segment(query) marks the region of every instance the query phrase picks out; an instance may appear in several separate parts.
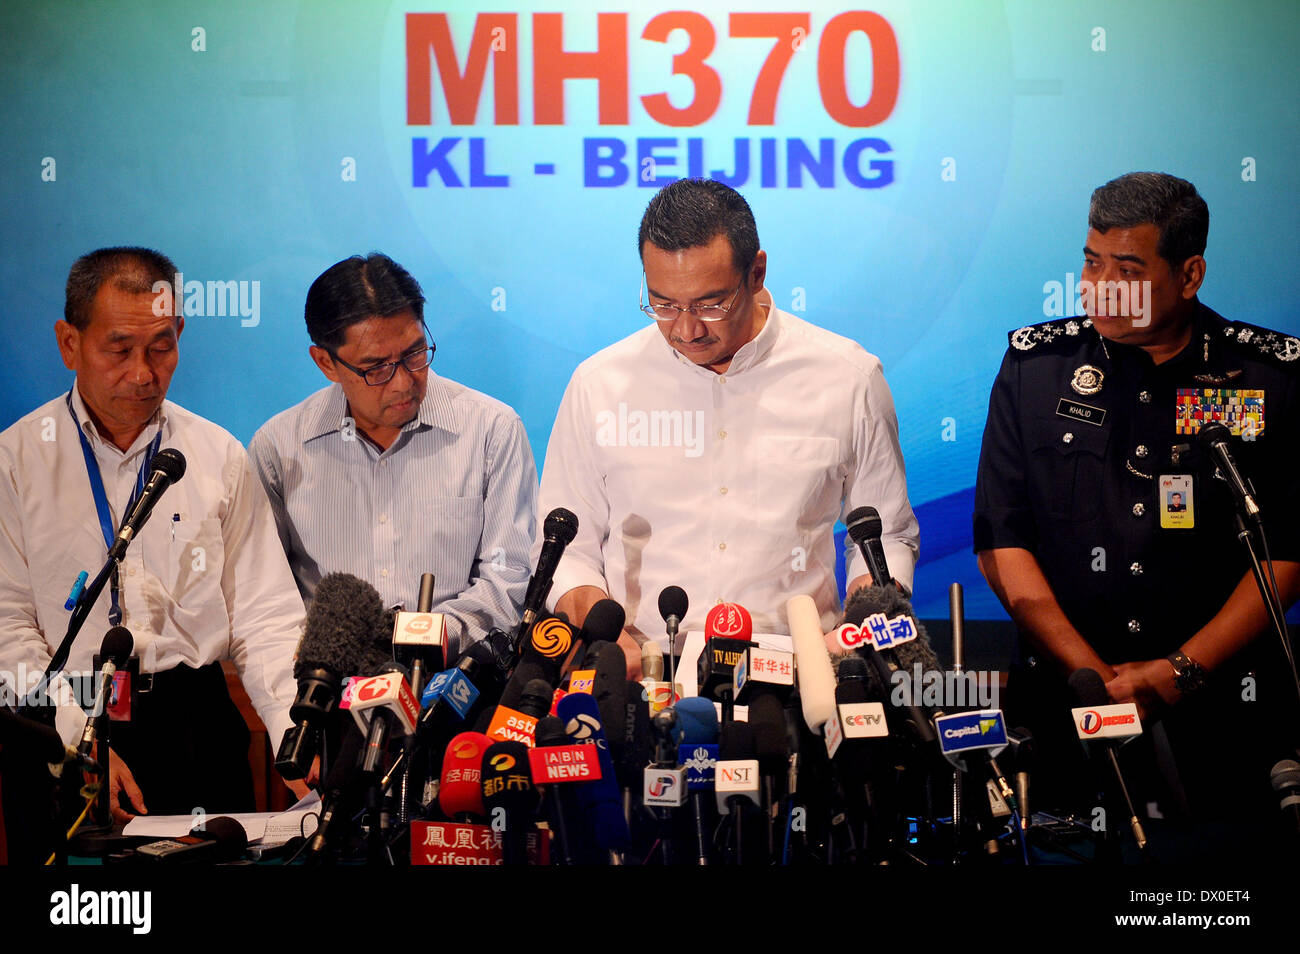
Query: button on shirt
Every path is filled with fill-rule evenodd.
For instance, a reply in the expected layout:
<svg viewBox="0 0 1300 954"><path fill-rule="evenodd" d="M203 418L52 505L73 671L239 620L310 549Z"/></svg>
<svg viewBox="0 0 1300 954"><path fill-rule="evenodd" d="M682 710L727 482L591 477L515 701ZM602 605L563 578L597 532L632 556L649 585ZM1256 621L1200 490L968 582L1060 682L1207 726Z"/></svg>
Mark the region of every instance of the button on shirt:
<svg viewBox="0 0 1300 954"><path fill-rule="evenodd" d="M482 638L493 625L508 628L518 620L530 572L528 557L536 522L537 476L531 448L519 416L505 404L430 372L426 395L417 415L382 452L354 429L342 388L335 383L271 419L257 432L249 448L274 510L281 540L304 600L310 601L321 578L331 572L348 572L376 586L386 606L401 603L414 610L422 573L435 575L434 609L446 615L450 638L461 643Z"/></svg>
<svg viewBox="0 0 1300 954"><path fill-rule="evenodd" d="M761 293L770 313L761 333L738 350L724 376L695 365L670 347L653 324L583 362L573 375L562 402L547 450L540 497L541 513L563 505L579 516L579 530L557 568L550 603L579 585L599 586L626 609L629 629L667 643L657 605L660 590L675 583L687 591L691 604L681 630L702 630L705 614L718 599L739 602L752 612L755 632L788 633L784 601L798 593L813 596L828 629L839 611L832 526L849 508L875 505L884 523L883 546L891 574L910 588L918 547L919 527L908 501L895 411L879 360L854 342L770 307L770 294ZM849 553L849 579L866 571L855 547Z"/></svg>
<svg viewBox="0 0 1300 954"><path fill-rule="evenodd" d="M95 454L115 528L119 525L150 442L161 429L163 446L179 449L187 461L185 476L165 491L151 517L128 548L120 570L121 623L131 631L142 672L164 672L182 664L196 668L228 657L235 662L244 686L274 741L291 725L287 711L297 691L291 665L304 620L303 606L278 543L271 511L242 446L228 432L168 401L125 453L99 437L74 386L72 406ZM64 394L17 421L0 436L0 681L25 695L65 636L70 614L63 606L80 570L93 578L108 558L80 443ZM65 673L88 673L109 624L110 594L106 587L73 645ZM76 707L63 706L55 723L66 741L80 733L86 718Z"/></svg>

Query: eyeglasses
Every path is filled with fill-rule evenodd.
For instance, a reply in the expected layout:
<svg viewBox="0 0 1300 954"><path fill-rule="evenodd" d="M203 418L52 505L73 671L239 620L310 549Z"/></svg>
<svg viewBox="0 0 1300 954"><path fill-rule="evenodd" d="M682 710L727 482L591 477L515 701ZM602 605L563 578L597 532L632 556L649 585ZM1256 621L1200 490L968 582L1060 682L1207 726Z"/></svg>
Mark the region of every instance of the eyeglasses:
<svg viewBox="0 0 1300 954"><path fill-rule="evenodd" d="M421 349L409 352L396 361L377 365L364 369L355 366L340 358L335 351L329 352L334 361L361 377L368 386L380 386L387 383L394 377L398 365L404 366L408 373L414 374L425 370L430 366L436 350L436 344L430 344ZM425 330L427 336L428 330L426 325Z"/></svg>
<svg viewBox="0 0 1300 954"><path fill-rule="evenodd" d="M726 304L710 304L706 305L694 304L684 307L668 303L658 304L640 304L645 294L645 277L643 272L638 298L639 309L649 317L661 322L673 322L684 313L688 312L705 322L714 322L724 319L735 304L735 300L745 284L744 277Z"/></svg>

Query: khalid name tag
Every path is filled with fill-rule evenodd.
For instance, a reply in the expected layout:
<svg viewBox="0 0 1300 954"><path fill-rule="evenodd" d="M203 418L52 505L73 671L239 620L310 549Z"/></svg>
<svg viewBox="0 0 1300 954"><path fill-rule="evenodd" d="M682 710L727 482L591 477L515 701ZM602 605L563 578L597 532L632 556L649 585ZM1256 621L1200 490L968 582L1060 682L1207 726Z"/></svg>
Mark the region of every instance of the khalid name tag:
<svg viewBox="0 0 1300 954"><path fill-rule="evenodd" d="M1181 435L1195 435L1202 424L1213 421L1221 422L1229 428L1234 436L1252 440L1263 435L1265 427L1265 391L1261 389L1195 388L1185 389L1181 388L1176 391L1176 432Z"/></svg>
<svg viewBox="0 0 1300 954"><path fill-rule="evenodd" d="M1194 527L1193 479L1191 475L1160 475L1158 479L1158 504L1160 511L1160 526L1165 529L1190 529Z"/></svg>

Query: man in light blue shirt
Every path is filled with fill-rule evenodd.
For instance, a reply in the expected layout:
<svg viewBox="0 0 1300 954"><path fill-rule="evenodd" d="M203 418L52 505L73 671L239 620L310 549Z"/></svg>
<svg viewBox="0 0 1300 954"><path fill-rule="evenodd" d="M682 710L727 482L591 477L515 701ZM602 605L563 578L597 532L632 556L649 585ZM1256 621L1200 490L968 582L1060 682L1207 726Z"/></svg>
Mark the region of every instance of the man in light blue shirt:
<svg viewBox="0 0 1300 954"><path fill-rule="evenodd" d="M310 287L305 308L312 358L332 384L265 423L248 448L271 502L283 546L304 600L310 601L323 575L344 571L374 584L387 606L402 602L414 610L422 572L435 574L434 610L446 615L449 639L463 648L495 626L508 628L518 620L529 576L538 482L533 455L520 417L503 403L432 373L430 366L435 349L423 320L424 297L415 278L384 254L348 258L327 269Z"/></svg>

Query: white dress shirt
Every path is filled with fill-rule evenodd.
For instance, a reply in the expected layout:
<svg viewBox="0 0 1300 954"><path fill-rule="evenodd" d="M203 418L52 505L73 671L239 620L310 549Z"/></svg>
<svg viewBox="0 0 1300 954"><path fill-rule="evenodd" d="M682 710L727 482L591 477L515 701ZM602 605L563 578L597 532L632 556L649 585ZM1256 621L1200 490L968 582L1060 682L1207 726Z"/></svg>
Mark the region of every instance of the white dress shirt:
<svg viewBox="0 0 1300 954"><path fill-rule="evenodd" d="M186 474L164 492L150 519L131 544L120 568L122 625L131 631L142 672L163 672L182 664L197 668L225 658L233 660L253 704L276 745L290 723L288 712L296 691L291 662L303 629L304 608L278 540L270 508L242 445L222 428L168 401L125 453L99 436L74 385L73 407L98 463L116 531L150 443L161 428L163 447L176 447L186 458ZM63 394L0 433L0 679L21 696L27 693L65 635L70 614L63 606L80 570L93 579L108 558L81 446ZM64 671L70 674L89 672L109 624L110 593L107 585L74 643ZM86 718L76 707L60 706L56 725L66 740L79 733ZM28 685L13 686L22 672Z"/></svg>
<svg viewBox="0 0 1300 954"><path fill-rule="evenodd" d="M626 608L629 630L667 643L657 603L660 590L675 583L687 591L691 605L680 630L702 630L706 612L718 602L738 602L752 613L755 632L788 633L784 602L797 593L812 596L828 629L841 609L834 574L833 524L849 510L866 504L878 508L883 522L883 546L891 575L910 588L918 549L919 529L908 500L894 405L878 359L856 343L772 307L766 290L759 299L770 311L761 333L738 350L724 375L699 367L675 351L652 324L581 363L564 394L546 454L538 514L563 505L578 515L579 530L556 570L550 604L578 585L598 586ZM861 555L850 549L849 579L866 572Z"/></svg>

